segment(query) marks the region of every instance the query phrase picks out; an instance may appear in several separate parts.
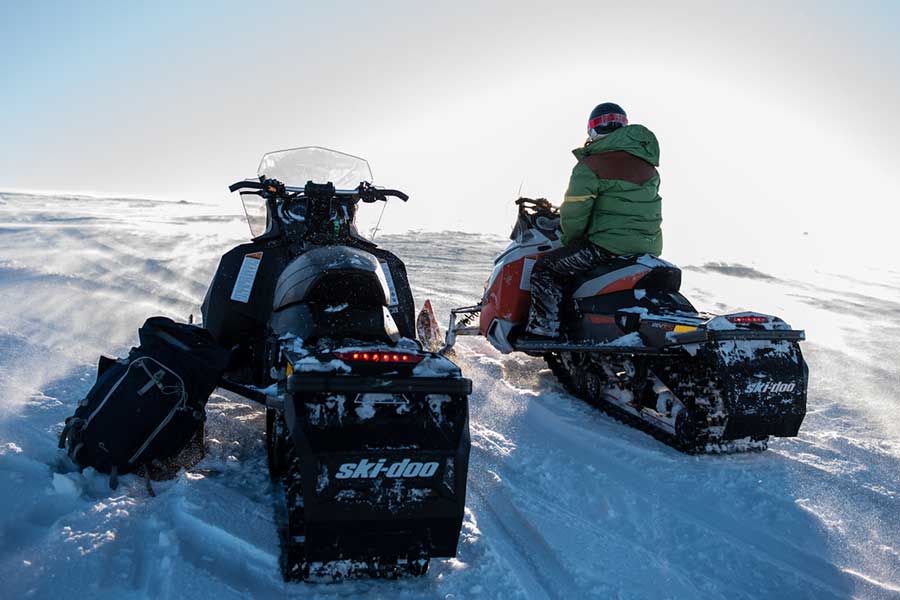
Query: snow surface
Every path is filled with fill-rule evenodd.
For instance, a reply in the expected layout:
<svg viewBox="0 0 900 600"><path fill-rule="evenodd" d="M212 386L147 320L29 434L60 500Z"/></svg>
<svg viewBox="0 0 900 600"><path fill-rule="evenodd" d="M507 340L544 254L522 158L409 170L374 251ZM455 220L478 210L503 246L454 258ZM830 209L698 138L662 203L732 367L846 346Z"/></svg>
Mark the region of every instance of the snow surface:
<svg viewBox="0 0 900 600"><path fill-rule="evenodd" d="M150 497L142 481L129 475L113 493L102 475L72 469L55 445L63 421L93 382L97 353L125 354L145 316L163 314L183 319L196 312L220 254L247 236L244 222L207 205L1 194L0 199L0 527L0 597L9 598L391 598L900 598L900 341L900 272L884 269L845 275L824 268L758 277L702 266L685 269L685 292L701 308L719 312L753 310L778 315L809 334L804 349L811 371L809 413L799 438L772 441L769 452L751 455L687 457L602 415L565 393L540 360L518 355L501 356L479 338L461 338L455 358L473 383L468 507L457 559L434 561L426 577L399 581L354 581L333 585L284 584L277 571L278 547L263 445L263 415L257 407L223 393L214 395L209 404L208 457L173 481L154 484L157 496ZM442 323L449 308L476 301L502 238L458 233L412 233L378 240L406 260L419 306L429 296Z"/></svg>

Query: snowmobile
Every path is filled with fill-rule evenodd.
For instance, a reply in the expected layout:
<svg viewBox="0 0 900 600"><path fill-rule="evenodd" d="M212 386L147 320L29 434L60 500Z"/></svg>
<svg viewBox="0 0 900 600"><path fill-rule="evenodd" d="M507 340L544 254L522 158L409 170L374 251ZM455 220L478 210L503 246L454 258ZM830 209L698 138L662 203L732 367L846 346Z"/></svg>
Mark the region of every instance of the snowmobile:
<svg viewBox="0 0 900 600"><path fill-rule="evenodd" d="M221 345L232 349L232 360L220 386L266 405L266 443L270 475L278 491L276 513L282 544L281 567L286 580L332 580L350 576L389 577L424 574L432 557L454 557L463 517L469 452L468 399L472 384L449 359L424 349L415 338L414 305L403 261L359 233L356 216L360 206L408 197L400 191L374 187L368 163L360 158L314 146L265 154L255 178L231 184L230 191L240 193L254 239L224 254L202 305L203 325Z"/></svg>
<svg viewBox="0 0 900 600"><path fill-rule="evenodd" d="M562 337L556 341L531 337L523 333L530 307L530 276L537 257L561 246L559 211L544 199L519 198L517 218L509 246L497 258L479 304L453 309L442 353L450 350L459 335L482 335L501 353L522 352L543 358L568 392L687 453L719 453L766 449L769 436L796 437L806 413L808 369L798 345L806 336L777 317L753 312L719 315L699 311L680 293L681 273L679 267L651 255L619 256L570 282L565 292L561 312ZM419 314L424 323L434 323L434 315Z"/></svg>

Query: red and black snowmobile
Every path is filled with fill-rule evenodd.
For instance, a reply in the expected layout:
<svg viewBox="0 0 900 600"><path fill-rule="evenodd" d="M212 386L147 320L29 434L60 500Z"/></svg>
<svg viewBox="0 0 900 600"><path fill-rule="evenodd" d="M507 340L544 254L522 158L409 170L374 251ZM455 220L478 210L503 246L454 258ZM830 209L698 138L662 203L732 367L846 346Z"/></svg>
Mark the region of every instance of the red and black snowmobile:
<svg viewBox="0 0 900 600"><path fill-rule="evenodd" d="M558 340L529 339L523 332L530 305L530 274L537 256L560 246L559 211L546 200L521 198L511 243L497 259L480 304L452 310L444 350L450 349L459 335L482 335L503 354L518 351L543 357L557 378L574 395L684 451L694 453L765 449L769 436L795 437L805 416L808 370L799 346L805 332L794 329L778 317L752 312L722 315L700 312L680 293L681 271L676 266L651 255L620 256L571 281L565 292L561 315L563 336ZM420 315L420 323L433 322L433 315Z"/></svg>

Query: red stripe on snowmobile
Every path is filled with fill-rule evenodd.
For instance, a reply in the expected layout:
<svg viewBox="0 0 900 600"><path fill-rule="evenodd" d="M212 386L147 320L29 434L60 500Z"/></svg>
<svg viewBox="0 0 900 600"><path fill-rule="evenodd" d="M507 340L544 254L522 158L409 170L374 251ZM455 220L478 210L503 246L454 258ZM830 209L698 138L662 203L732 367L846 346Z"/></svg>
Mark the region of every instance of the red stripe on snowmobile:
<svg viewBox="0 0 900 600"><path fill-rule="evenodd" d="M596 295L600 295L609 293L634 289L638 281L639 281L651 271L648 270L644 270L637 273L624 277L613 282L600 290Z"/></svg>
<svg viewBox="0 0 900 600"><path fill-rule="evenodd" d="M482 335L486 335L487 331L494 319L498 318L516 323L521 323L527 321L531 298L530 291L521 289L521 281L526 258L534 259L538 255L529 255L518 259L503 266L501 273L497 276L492 285L485 293L483 297L483 306L480 316L480 328Z"/></svg>
<svg viewBox="0 0 900 600"><path fill-rule="evenodd" d="M585 315L592 324L615 324L615 320L614 317L610 316L591 314L587 314Z"/></svg>

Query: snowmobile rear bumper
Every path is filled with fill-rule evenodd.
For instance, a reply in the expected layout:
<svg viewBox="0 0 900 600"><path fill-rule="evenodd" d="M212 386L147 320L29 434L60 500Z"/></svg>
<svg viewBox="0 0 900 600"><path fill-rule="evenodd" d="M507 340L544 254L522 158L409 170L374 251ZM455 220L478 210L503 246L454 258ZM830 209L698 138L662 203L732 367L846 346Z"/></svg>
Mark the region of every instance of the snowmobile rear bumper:
<svg viewBox="0 0 900 600"><path fill-rule="evenodd" d="M762 416L752 415L734 415L729 417L722 437L723 440L737 440L749 437L754 438L761 438L766 436L785 437L796 437L805 416L805 412L788 412L784 414Z"/></svg>
<svg viewBox="0 0 900 600"><path fill-rule="evenodd" d="M472 380L463 378L413 377L386 377L347 375L323 375L311 373L294 374L287 380L287 391L291 393L369 393L410 394L423 393L455 396L471 394L472 389Z"/></svg>
<svg viewBox="0 0 900 600"><path fill-rule="evenodd" d="M668 346L674 346L711 341L746 340L781 341L792 341L797 342L805 340L805 331L801 330L746 330L737 329L733 330L700 330L672 335L675 341Z"/></svg>

